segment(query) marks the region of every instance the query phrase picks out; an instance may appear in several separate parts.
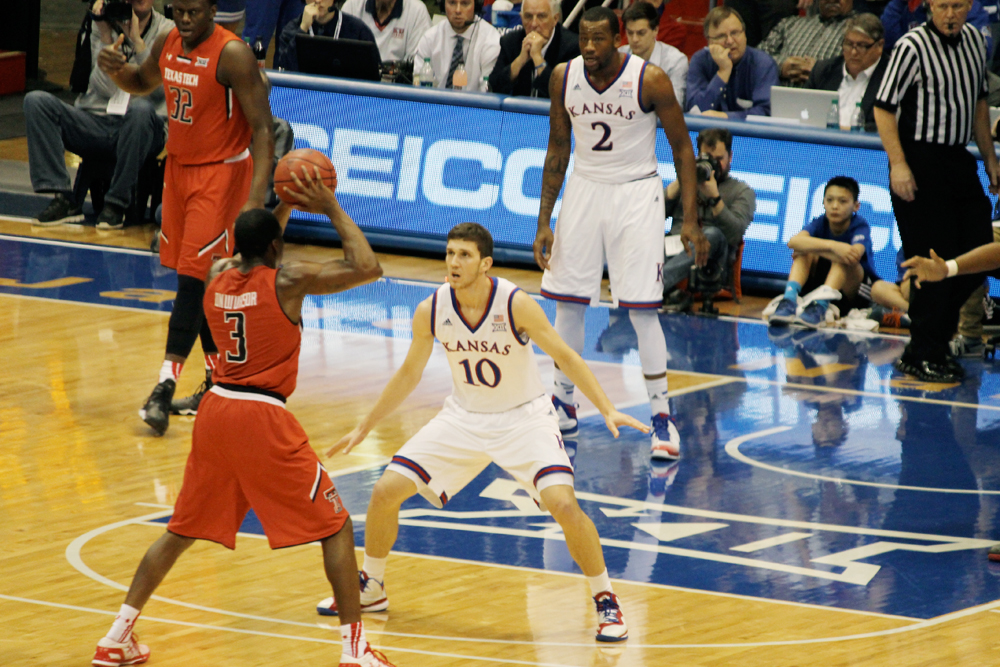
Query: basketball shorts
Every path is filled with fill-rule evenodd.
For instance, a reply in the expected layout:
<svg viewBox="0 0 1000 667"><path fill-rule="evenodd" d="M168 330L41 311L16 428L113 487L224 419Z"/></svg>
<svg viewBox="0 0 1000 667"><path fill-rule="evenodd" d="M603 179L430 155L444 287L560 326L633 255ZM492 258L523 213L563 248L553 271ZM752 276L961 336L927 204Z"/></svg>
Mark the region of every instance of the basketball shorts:
<svg viewBox="0 0 1000 667"><path fill-rule="evenodd" d="M162 219L160 238L160 259L163 266L174 269L180 274L204 280L214 260L233 256L234 248L233 232L235 220L249 195L253 169L252 159L248 157L232 162L213 163L202 165L182 165L168 156L164 181Z"/></svg>
<svg viewBox="0 0 1000 667"><path fill-rule="evenodd" d="M541 287L542 295L551 299L594 305L598 303L605 262L608 266L612 295L617 307L658 309L662 303L662 268L664 260L663 241L665 226L662 180L657 176L621 184L600 183L588 180L574 173L569 177L557 222L549 269L544 272Z"/></svg>
<svg viewBox="0 0 1000 667"><path fill-rule="evenodd" d="M550 399L545 395L509 411L498 413L471 413L459 407L452 396L447 399L441 412L411 438L396 454L387 468L405 476L416 484L419 492L435 507L440 508L487 467L490 462L494 462L515 478L542 508L540 492L551 485L573 485L573 468L562 442L555 413Z"/></svg>
<svg viewBox="0 0 1000 667"><path fill-rule="evenodd" d="M202 398L193 431L192 448L187 460L182 487L167 529L180 536L214 541L234 550L236 535L248 510L253 509L263 528L272 549L300 545L329 537L340 531L350 517L336 489L309 443L306 433L280 400L273 397L214 388Z"/></svg>

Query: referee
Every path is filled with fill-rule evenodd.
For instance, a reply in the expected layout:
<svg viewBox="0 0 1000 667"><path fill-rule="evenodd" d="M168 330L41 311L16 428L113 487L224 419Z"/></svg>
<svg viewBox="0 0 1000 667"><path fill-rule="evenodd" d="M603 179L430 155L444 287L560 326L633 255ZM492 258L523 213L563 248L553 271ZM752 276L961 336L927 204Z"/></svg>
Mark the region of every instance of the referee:
<svg viewBox="0 0 1000 667"><path fill-rule="evenodd" d="M928 256L932 247L940 257L953 258L977 246L992 242L991 206L979 179L976 158L965 148L973 136L983 158L993 194L998 192L1000 171L989 128L986 70L987 48L984 36L965 21L973 0L930 0L931 17L925 24L907 33L895 46L876 97L874 116L890 167L891 198L905 257ZM929 382L955 382L964 378L964 369L948 354L948 343L956 329L961 306L984 278L980 273L928 284L910 291L911 341L896 366L903 372Z"/></svg>

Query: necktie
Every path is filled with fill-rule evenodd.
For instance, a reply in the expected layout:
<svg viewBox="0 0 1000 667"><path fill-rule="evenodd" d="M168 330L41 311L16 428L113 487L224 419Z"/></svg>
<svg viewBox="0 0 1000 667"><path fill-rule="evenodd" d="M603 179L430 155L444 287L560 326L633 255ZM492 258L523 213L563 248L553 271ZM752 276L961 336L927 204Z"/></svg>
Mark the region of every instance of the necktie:
<svg viewBox="0 0 1000 667"><path fill-rule="evenodd" d="M453 76L459 64L464 62L463 46L463 37L460 35L456 35L456 43L453 51L450 65L446 80L446 88L453 89Z"/></svg>

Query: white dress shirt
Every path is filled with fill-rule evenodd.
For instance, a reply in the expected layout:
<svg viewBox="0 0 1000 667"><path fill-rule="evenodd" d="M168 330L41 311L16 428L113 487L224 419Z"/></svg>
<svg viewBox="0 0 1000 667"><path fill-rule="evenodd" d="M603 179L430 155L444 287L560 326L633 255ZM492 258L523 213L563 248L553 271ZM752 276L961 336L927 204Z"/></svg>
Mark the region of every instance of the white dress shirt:
<svg viewBox="0 0 1000 667"><path fill-rule="evenodd" d="M447 20L441 21L426 32L416 48L415 69L426 58L430 58L438 88L445 88L457 37L462 36L463 42L464 64L468 79L466 90L478 92L488 92L482 77L489 76L493 69L500 53L500 34L492 25L476 16L475 22L459 35Z"/></svg>
<svg viewBox="0 0 1000 667"><path fill-rule="evenodd" d="M397 61L412 57L420 40L431 25L430 16L422 0L395 0L402 4L401 15L396 18L391 18L385 26L379 26L372 13L368 11L369 5L373 10L374 4L373 0L348 0L342 8L343 12L361 19L371 30L374 35L383 61Z"/></svg>
<svg viewBox="0 0 1000 667"><path fill-rule="evenodd" d="M654 46L648 62L658 66L666 73L673 86L676 98L683 108L685 99L686 83L689 63L685 54L673 46L657 41ZM625 45L619 48L620 53L632 54L631 45Z"/></svg>
<svg viewBox="0 0 1000 667"><path fill-rule="evenodd" d="M872 75L878 64L877 62L868 68L860 72L856 78L850 76L845 65L843 67L843 78L838 90L839 100L840 124L842 128L850 128L851 120L857 103L862 101Z"/></svg>

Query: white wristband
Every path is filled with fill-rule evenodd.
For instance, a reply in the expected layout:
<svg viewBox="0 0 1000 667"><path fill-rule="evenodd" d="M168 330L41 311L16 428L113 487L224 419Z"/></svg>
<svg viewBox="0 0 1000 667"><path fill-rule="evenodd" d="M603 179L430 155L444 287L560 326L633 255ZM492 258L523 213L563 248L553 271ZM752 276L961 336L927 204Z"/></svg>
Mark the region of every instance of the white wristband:
<svg viewBox="0 0 1000 667"><path fill-rule="evenodd" d="M956 259L946 260L947 271L948 269L947 277L952 277L958 274L958 265Z"/></svg>

